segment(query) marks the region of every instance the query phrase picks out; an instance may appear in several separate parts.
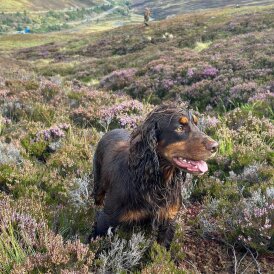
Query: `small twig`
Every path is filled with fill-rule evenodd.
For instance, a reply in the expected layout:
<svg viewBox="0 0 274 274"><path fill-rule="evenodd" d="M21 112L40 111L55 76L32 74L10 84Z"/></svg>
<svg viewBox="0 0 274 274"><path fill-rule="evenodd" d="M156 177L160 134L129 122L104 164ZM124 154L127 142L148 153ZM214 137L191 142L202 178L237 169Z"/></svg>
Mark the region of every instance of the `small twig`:
<svg viewBox="0 0 274 274"><path fill-rule="evenodd" d="M258 253L256 250L256 258L253 253L249 248L245 246L245 247L249 253L250 253L257 268L257 272L258 274L262 274L260 265L257 259L258 257Z"/></svg>
<svg viewBox="0 0 274 274"><path fill-rule="evenodd" d="M234 273L237 274L238 263L237 260L236 252L233 244L233 247L231 244L227 243L226 244L232 249L234 260Z"/></svg>
<svg viewBox="0 0 274 274"><path fill-rule="evenodd" d="M252 264L252 262L248 264L246 268L245 268L241 274L244 274L247 270Z"/></svg>
<svg viewBox="0 0 274 274"><path fill-rule="evenodd" d="M193 267L194 271L198 274L200 273L197 268L191 261L185 260L184 259L185 262L189 264L189 265Z"/></svg>
<svg viewBox="0 0 274 274"><path fill-rule="evenodd" d="M238 265L236 272L239 268L241 263L245 257L248 253L248 250L242 257L239 262ZM243 274L243 273L242 272L242 274Z"/></svg>

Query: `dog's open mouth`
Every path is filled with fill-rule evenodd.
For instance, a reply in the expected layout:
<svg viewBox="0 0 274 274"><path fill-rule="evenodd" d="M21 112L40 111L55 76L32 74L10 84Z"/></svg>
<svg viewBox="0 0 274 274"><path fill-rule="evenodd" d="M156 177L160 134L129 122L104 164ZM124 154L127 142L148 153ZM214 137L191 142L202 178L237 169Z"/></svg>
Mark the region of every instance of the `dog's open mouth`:
<svg viewBox="0 0 274 274"><path fill-rule="evenodd" d="M202 160L197 161L184 159L181 157L174 157L173 160L174 162L179 168L184 169L188 172L190 173L201 174L199 175L203 174L208 171L208 166L206 162Z"/></svg>

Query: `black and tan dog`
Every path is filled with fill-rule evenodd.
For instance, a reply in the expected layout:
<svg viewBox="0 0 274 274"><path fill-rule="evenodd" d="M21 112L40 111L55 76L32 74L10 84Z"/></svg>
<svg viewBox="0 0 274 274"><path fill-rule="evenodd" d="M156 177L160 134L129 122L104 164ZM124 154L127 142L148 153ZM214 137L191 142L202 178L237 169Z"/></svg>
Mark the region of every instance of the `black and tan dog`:
<svg viewBox="0 0 274 274"><path fill-rule="evenodd" d="M94 192L95 204L104 207L97 214L94 236L106 234L109 227L115 227L120 224L151 223L153 228L158 230L158 242L168 247L172 240L174 233L174 223L178 212L181 206L181 184L184 180L187 172L200 175L209 170L205 161L217 151L218 143L199 130L197 126L197 118L185 110L172 105L161 105L151 112L143 123L130 134L125 129L117 129L106 133L100 141L95 152L93 172L94 176Z"/></svg>

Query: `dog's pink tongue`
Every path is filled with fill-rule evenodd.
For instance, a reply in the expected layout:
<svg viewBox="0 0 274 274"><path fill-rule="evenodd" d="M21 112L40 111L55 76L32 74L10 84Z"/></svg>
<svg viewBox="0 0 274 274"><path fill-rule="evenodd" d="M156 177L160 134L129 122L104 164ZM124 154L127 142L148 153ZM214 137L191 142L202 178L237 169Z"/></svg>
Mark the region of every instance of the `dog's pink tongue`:
<svg viewBox="0 0 274 274"><path fill-rule="evenodd" d="M181 158L174 158L175 163L181 168L187 169L190 172L195 172L204 173L208 171L208 167L206 162L201 160L200 161L188 160L184 160Z"/></svg>
<svg viewBox="0 0 274 274"><path fill-rule="evenodd" d="M196 164L200 172L204 173L208 171L208 166L206 162L204 161L196 161Z"/></svg>

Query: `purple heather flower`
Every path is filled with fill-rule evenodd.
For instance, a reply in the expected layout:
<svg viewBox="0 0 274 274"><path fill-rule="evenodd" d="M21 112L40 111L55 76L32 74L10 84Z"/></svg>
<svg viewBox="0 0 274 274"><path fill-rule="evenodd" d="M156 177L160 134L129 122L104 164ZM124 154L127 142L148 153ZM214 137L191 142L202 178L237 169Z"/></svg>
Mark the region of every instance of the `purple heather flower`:
<svg viewBox="0 0 274 274"><path fill-rule="evenodd" d="M261 101L262 101L272 98L270 97L274 98L274 93L269 91L267 91L260 93L256 93L255 95L248 99L248 102Z"/></svg>
<svg viewBox="0 0 274 274"><path fill-rule="evenodd" d="M218 70L216 68L212 67L206 67L203 71L202 73L203 77L214 77L218 74Z"/></svg>
<svg viewBox="0 0 274 274"><path fill-rule="evenodd" d="M115 105L111 107L105 108L100 111L100 114L101 118L106 119L111 119L118 115L123 114L127 114L130 112L138 112L142 111L143 107L142 103L136 100L129 100L131 101L126 101L120 104Z"/></svg>
<svg viewBox="0 0 274 274"><path fill-rule="evenodd" d="M167 90L173 87L175 83L173 80L169 79L164 79L162 82L162 84L163 88Z"/></svg>
<svg viewBox="0 0 274 274"><path fill-rule="evenodd" d="M135 127L137 126L138 122L141 118L141 116L123 116L119 117L119 122L122 127L136 128Z"/></svg>
<svg viewBox="0 0 274 274"><path fill-rule="evenodd" d="M69 129L70 125L65 123L58 125L59 128L65 130Z"/></svg>
<svg viewBox="0 0 274 274"><path fill-rule="evenodd" d="M64 130L66 130L70 127L69 126L68 124L61 124L56 126L55 126L48 129L43 130L38 132L36 135L36 140L38 140L42 138L43 140L48 141L56 139L59 139L65 136Z"/></svg>
<svg viewBox="0 0 274 274"><path fill-rule="evenodd" d="M188 78L192 78L194 75L194 69L193 68L189 68L187 72L187 76Z"/></svg>

